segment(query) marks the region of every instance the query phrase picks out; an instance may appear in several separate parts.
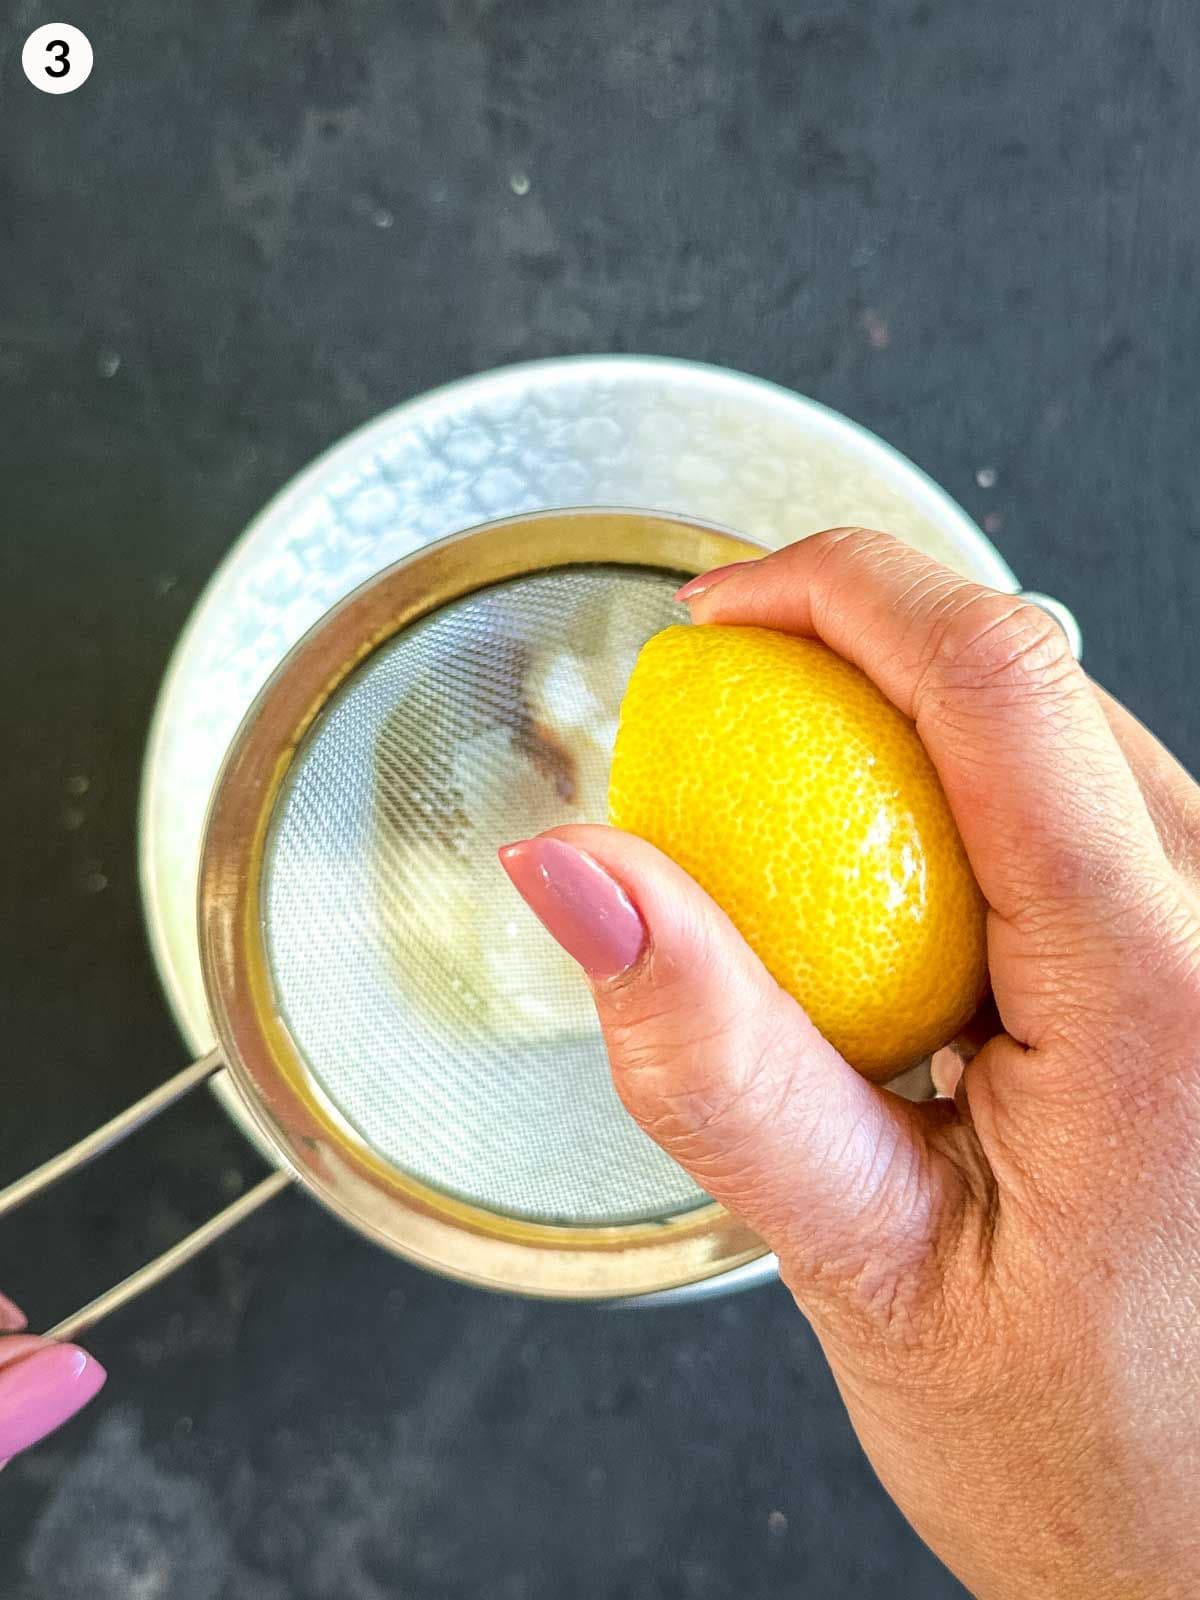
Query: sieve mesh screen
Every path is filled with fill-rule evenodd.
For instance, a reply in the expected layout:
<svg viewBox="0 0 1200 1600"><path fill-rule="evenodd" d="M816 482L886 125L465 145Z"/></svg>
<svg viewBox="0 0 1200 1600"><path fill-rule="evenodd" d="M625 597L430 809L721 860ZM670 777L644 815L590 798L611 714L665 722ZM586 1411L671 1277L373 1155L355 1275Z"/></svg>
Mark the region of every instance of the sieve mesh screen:
<svg viewBox="0 0 1200 1600"><path fill-rule="evenodd" d="M704 1202L692 1181L641 1132L619 1105L586 983L511 889L495 857L497 846L565 821L604 821L609 760L621 695L641 643L679 617L670 597L676 581L662 573L613 566L559 569L485 588L439 609L378 649L331 699L296 755L272 818L263 885L266 943L279 1010L321 1090L363 1140L401 1171L474 1204L530 1220L571 1225L607 1225L665 1218Z"/></svg>

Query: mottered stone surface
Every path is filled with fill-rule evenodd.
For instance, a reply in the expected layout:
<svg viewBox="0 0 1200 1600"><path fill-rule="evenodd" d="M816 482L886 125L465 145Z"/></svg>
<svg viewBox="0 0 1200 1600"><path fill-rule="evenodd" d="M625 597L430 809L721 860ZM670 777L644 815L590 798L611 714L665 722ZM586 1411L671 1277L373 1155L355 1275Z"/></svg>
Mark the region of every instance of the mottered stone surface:
<svg viewBox="0 0 1200 1600"><path fill-rule="evenodd" d="M491 0L265 0L259 5L97 0L66 15L90 34L96 66L78 93L42 97L20 75L20 43L41 17L19 2L0 18L0 559L4 839L0 1179L43 1157L160 1080L182 1057L144 942L135 876L136 783L155 690L173 642L203 584L250 515L316 451L380 410L440 382L508 360L608 349L700 357L780 381L859 418L924 466L978 517L1026 584L1062 597L1081 618L1089 667L1198 766L1199 250L1193 156L1200 138L1200 46L1185 7L1140 12L1117 0L969 8L942 0L495 3ZM476 1600L746 1600L768 1596L945 1597L961 1592L904 1526L861 1458L815 1343L781 1289L633 1316L498 1300L425 1277L358 1240L291 1194L92 1339L112 1378L96 1406L0 1476L0 1593L15 1600ZM43 1326L171 1240L254 1178L256 1156L203 1098L0 1231L0 1282Z"/></svg>

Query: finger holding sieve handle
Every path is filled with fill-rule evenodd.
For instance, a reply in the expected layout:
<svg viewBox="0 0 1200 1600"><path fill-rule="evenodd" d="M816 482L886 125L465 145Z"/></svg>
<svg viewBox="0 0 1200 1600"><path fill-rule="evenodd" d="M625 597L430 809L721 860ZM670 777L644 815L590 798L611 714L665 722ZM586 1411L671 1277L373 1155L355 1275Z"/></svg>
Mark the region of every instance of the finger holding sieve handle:
<svg viewBox="0 0 1200 1600"><path fill-rule="evenodd" d="M43 1439L85 1406L103 1387L107 1375L99 1362L77 1346L58 1343L25 1333L26 1317L13 1302L0 1294L0 1469L15 1455Z"/></svg>

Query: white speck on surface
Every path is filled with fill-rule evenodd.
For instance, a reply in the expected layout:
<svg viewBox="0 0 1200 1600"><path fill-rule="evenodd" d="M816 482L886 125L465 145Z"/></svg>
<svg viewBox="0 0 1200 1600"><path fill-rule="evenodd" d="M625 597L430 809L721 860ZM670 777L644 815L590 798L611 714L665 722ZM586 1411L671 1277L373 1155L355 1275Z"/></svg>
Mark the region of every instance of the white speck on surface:
<svg viewBox="0 0 1200 1600"><path fill-rule="evenodd" d="M975 474L978 486L983 489L990 489L995 486L998 476L996 469L992 467L980 467Z"/></svg>
<svg viewBox="0 0 1200 1600"><path fill-rule="evenodd" d="M788 1521L786 1515L781 1511L776 1509L770 1512L767 1520L768 1532L777 1537L783 1535L788 1530Z"/></svg>
<svg viewBox="0 0 1200 1600"><path fill-rule="evenodd" d="M171 592L178 584L178 576L170 573L158 574L154 582L155 594L161 598Z"/></svg>
<svg viewBox="0 0 1200 1600"><path fill-rule="evenodd" d="M222 1191L227 1195L232 1196L240 1194L244 1188L244 1182L241 1174L235 1168L227 1168L222 1171L220 1181Z"/></svg>
<svg viewBox="0 0 1200 1600"><path fill-rule="evenodd" d="M879 351L887 349L891 341L890 328L885 318L873 308L866 308L859 317L859 323L867 342L872 349Z"/></svg>
<svg viewBox="0 0 1200 1600"><path fill-rule="evenodd" d="M97 367L100 374L105 378L113 378L121 367L122 359L118 353L112 350L105 350L100 353L97 362Z"/></svg>
<svg viewBox="0 0 1200 1600"><path fill-rule="evenodd" d="M85 881L85 887L88 893L101 893L108 887L109 881L108 877L102 871L94 871L87 874Z"/></svg>
<svg viewBox="0 0 1200 1600"><path fill-rule="evenodd" d="M524 172L517 172L510 175L509 185L514 195L522 197L530 193L531 183L530 178Z"/></svg>
<svg viewBox="0 0 1200 1600"><path fill-rule="evenodd" d="M84 795L89 791L90 781L86 775L80 774L73 774L66 780L66 790L70 795L79 797Z"/></svg>
<svg viewBox="0 0 1200 1600"><path fill-rule="evenodd" d="M63 828L69 831L77 831L82 825L85 819L85 813L80 807L68 806L63 809L61 820Z"/></svg>
<svg viewBox="0 0 1200 1600"><path fill-rule="evenodd" d="M371 219L374 226L382 230L390 229L394 223L394 216L391 211L380 206L373 211Z"/></svg>

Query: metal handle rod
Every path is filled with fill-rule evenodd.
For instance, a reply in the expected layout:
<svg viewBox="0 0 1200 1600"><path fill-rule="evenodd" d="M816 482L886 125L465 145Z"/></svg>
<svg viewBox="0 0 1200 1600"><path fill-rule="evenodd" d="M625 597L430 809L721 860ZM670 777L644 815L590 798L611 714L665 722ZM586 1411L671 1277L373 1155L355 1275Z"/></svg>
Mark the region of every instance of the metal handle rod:
<svg viewBox="0 0 1200 1600"><path fill-rule="evenodd" d="M46 1332L44 1338L65 1341L85 1333L103 1318L163 1279L291 1184L292 1176L288 1172L278 1171L265 1178L242 1196L176 1244Z"/></svg>
<svg viewBox="0 0 1200 1600"><path fill-rule="evenodd" d="M219 1050L212 1050L77 1143L0 1191L0 1218L114 1146L224 1067ZM170 1274L289 1185L292 1174L281 1170L269 1176L176 1244L49 1330L44 1337L66 1341L94 1326L100 1320Z"/></svg>
<svg viewBox="0 0 1200 1600"><path fill-rule="evenodd" d="M25 1202L105 1152L222 1068L224 1064L220 1052L214 1049L78 1142L0 1191L0 1218L16 1209Z"/></svg>

